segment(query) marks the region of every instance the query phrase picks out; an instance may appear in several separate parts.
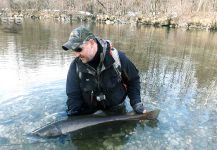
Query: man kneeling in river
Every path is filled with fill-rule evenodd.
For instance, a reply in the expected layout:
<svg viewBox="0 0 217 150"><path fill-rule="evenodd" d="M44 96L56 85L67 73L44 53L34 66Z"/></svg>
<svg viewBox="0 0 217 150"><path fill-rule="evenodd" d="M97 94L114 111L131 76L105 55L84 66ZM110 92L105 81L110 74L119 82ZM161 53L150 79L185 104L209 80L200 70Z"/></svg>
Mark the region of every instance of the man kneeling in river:
<svg viewBox="0 0 217 150"><path fill-rule="evenodd" d="M136 113L145 113L146 111L141 101L140 92L140 79L138 73L138 71L133 63L128 59L124 53L113 48L110 41L105 40L97 38L92 32L87 29L83 27L78 27L71 32L69 39L62 47L65 50L72 50L76 53L76 57L71 64L67 75L66 92L68 97L67 102L67 112L68 116L76 115L89 114L96 112L98 110L112 110L116 107L122 104L127 96L129 97L131 106Z"/></svg>

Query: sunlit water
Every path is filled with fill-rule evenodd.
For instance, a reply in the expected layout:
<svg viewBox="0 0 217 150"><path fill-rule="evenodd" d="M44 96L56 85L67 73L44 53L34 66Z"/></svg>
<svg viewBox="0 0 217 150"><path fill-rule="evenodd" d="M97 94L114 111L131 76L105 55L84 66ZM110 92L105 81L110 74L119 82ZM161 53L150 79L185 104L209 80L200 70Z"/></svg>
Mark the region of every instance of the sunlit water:
<svg viewBox="0 0 217 150"><path fill-rule="evenodd" d="M142 100L150 111L158 107L161 111L157 122L131 122L116 124L111 124L89 128L77 132L67 136L50 139L44 139L34 138L29 135L32 131L51 122L60 120L66 118L65 110L66 108L65 81L69 65L73 59L73 55L69 52L61 51L61 46L68 38L70 31L82 23L64 24L51 21L26 21L21 25L0 25L0 141L0 149L94 149L175 149L215 149L217 146L217 74L217 33L202 31L186 31L178 29L167 30L166 28L146 28L141 26L85 24L99 36L111 40L116 48L123 50L136 65L141 73ZM130 106L127 110L131 111Z"/></svg>

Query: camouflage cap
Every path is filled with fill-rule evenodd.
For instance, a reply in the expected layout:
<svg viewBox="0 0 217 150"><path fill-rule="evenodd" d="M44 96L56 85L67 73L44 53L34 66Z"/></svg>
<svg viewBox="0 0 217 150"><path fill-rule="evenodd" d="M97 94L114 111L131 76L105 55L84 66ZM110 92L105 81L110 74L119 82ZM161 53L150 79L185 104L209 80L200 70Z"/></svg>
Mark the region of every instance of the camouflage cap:
<svg viewBox="0 0 217 150"><path fill-rule="evenodd" d="M69 37L69 40L61 47L65 50L69 50L70 49L76 51L76 49L90 39L95 39L95 35L90 31L84 27L79 27L73 30L72 31Z"/></svg>

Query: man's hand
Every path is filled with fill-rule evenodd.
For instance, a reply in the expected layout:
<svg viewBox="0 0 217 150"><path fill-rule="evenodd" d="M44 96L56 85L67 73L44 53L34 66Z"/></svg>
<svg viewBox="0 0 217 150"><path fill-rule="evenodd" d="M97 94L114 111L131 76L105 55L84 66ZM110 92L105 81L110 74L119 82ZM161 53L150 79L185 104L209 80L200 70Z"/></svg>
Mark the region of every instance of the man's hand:
<svg viewBox="0 0 217 150"><path fill-rule="evenodd" d="M143 103L141 101L140 103L136 103L136 104L132 106L134 111L138 114L146 113L147 112L145 108L144 107Z"/></svg>
<svg viewBox="0 0 217 150"><path fill-rule="evenodd" d="M147 112L147 110L145 108L143 111L143 114Z"/></svg>
<svg viewBox="0 0 217 150"><path fill-rule="evenodd" d="M78 111L74 111L72 109L65 111L67 112L67 116L69 116L78 115Z"/></svg>

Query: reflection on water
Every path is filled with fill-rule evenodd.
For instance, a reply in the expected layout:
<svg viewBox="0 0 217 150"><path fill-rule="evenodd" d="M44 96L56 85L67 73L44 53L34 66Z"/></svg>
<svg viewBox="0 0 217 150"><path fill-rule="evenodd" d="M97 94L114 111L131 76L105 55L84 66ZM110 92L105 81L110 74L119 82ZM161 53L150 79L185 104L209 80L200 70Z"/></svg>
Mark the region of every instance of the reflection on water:
<svg viewBox="0 0 217 150"><path fill-rule="evenodd" d="M0 25L0 84L0 149L67 149L71 148L80 149L90 148L125 149L214 149L217 145L217 82L217 42L217 34L212 32L196 31L185 31L177 29L155 28L146 28L142 26L86 24L99 36L111 40L116 48L123 50L136 65L140 71L141 79L141 88L142 99L145 103L148 109L160 108L161 112L157 123L147 122L138 122L114 124L109 124L99 128L99 126L82 130L65 137L50 139L33 139L26 136L33 130L51 122L66 118L65 111L66 108L65 103L66 99L65 92L65 79L69 65L73 58L72 53L61 50L61 46L67 39L72 29L80 25L76 23L72 24L62 24L48 21L40 22L27 20L20 25L17 31L17 27Z"/></svg>
<svg viewBox="0 0 217 150"><path fill-rule="evenodd" d="M1 27L1 30L6 33L12 33L17 34L21 32L22 30L22 24L8 23L3 23Z"/></svg>

